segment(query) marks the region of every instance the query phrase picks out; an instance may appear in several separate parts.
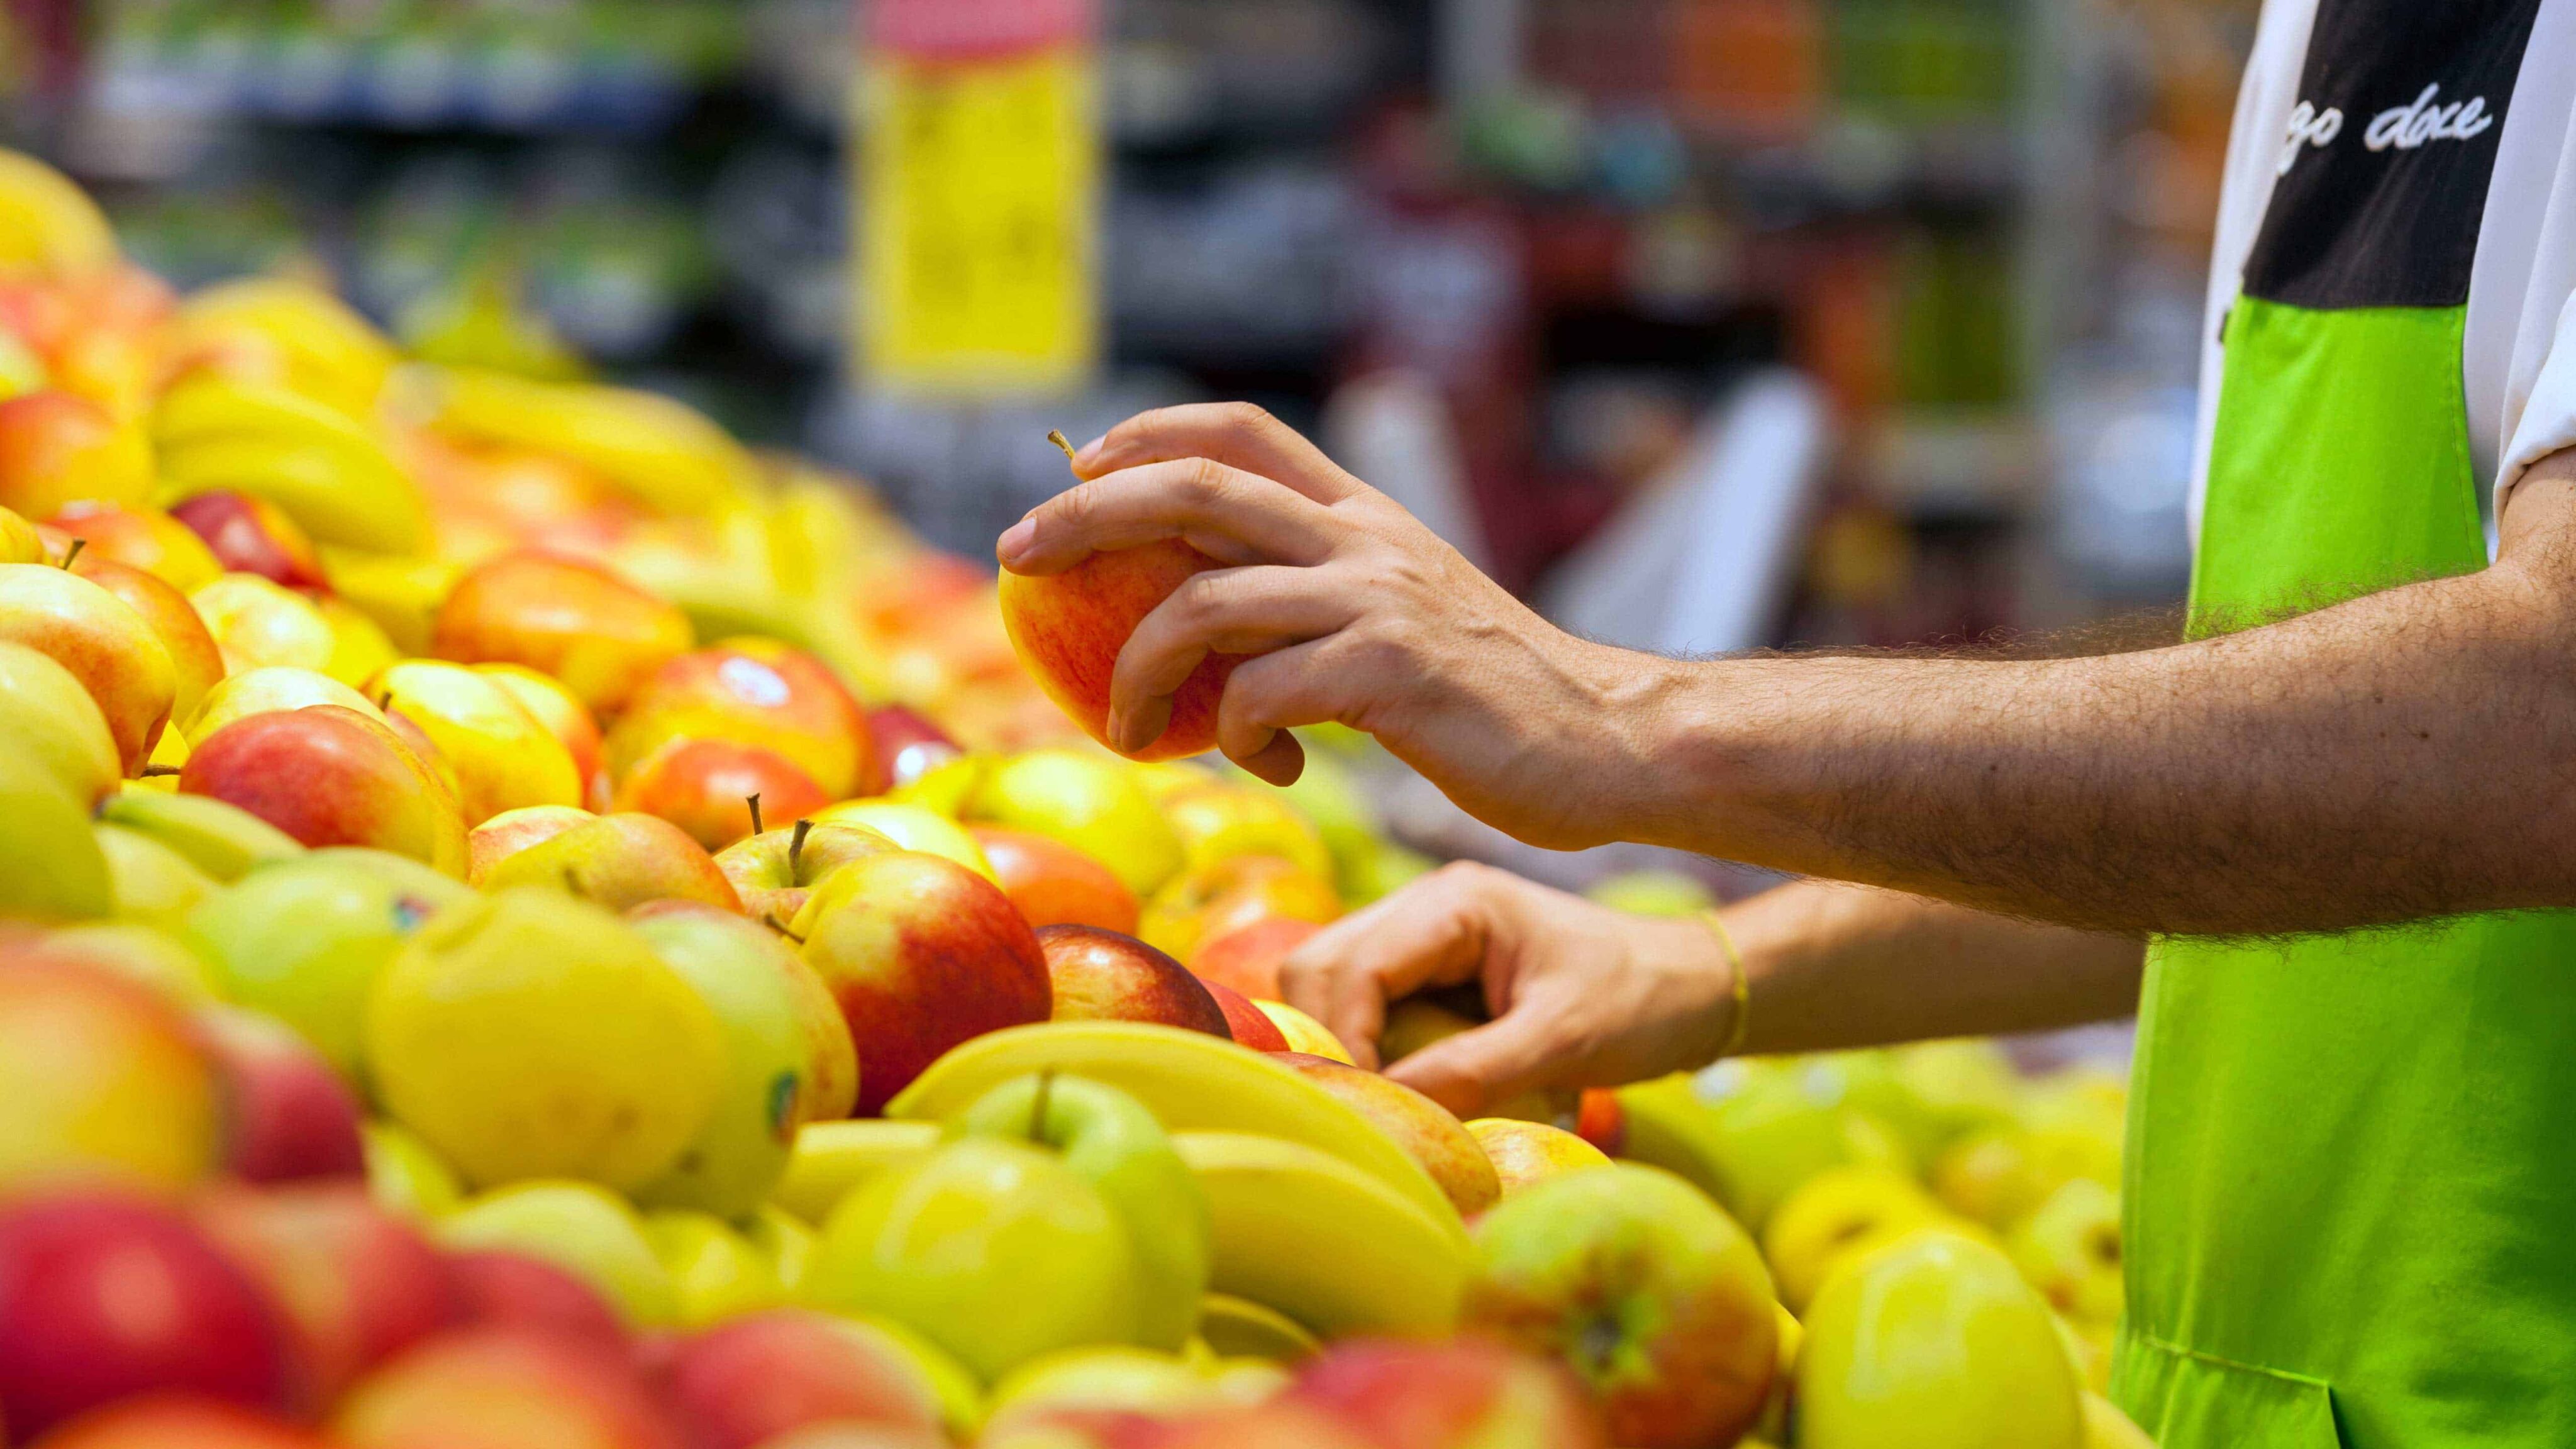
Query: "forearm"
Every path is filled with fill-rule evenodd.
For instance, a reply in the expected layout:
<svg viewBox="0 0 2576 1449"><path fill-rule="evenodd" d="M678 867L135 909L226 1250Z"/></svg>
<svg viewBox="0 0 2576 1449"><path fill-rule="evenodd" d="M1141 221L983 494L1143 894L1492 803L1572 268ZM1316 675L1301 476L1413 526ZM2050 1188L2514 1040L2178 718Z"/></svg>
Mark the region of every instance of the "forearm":
<svg viewBox="0 0 2576 1449"><path fill-rule="evenodd" d="M1744 1051L1758 1053L1824 1050L1941 1037L2045 1030L2127 1016L2135 1011L2144 954L2139 938L2032 923L1895 892L1824 882L1799 882L1728 906L1722 916L1745 964L1752 1002Z"/></svg>

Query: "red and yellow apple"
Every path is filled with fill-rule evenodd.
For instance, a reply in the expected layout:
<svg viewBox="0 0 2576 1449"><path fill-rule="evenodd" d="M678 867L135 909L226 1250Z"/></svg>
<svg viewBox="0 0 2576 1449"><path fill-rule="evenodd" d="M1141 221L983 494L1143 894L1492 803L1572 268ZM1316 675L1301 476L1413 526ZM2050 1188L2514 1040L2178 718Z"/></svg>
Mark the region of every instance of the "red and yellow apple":
<svg viewBox="0 0 2576 1449"><path fill-rule="evenodd" d="M1072 923L1132 935L1137 926L1140 908L1136 896L1110 868L1079 849L1047 836L990 826L973 826L968 831L991 864L1004 891L1033 927Z"/></svg>
<svg viewBox="0 0 2576 1449"><path fill-rule="evenodd" d="M861 1424L937 1433L940 1428L939 1404L932 1388L912 1359L883 1332L857 1321L802 1309L781 1309L737 1318L684 1340L674 1348L662 1376L664 1390L695 1443L705 1449L755 1449L795 1430L821 1424Z"/></svg>
<svg viewBox="0 0 2576 1449"><path fill-rule="evenodd" d="M329 1449L321 1438L274 1415L199 1396L165 1394L123 1401L83 1415L57 1429L44 1440L45 1449Z"/></svg>
<svg viewBox="0 0 2576 1449"><path fill-rule="evenodd" d="M571 891L617 912L660 899L694 901L739 913L742 907L737 893L706 850L676 825L649 815L621 812L581 822L504 857L484 870L480 884L492 892L526 884Z"/></svg>
<svg viewBox="0 0 2576 1449"><path fill-rule="evenodd" d="M874 770L871 736L865 715L831 670L812 656L767 639L736 639L670 659L641 688L605 741L609 773L621 782L676 739L720 740L763 749L787 760L821 790L824 803L849 797Z"/></svg>
<svg viewBox="0 0 2576 1449"><path fill-rule="evenodd" d="M1471 1216L1492 1207L1502 1195L1496 1169L1477 1140L1458 1119L1428 1097L1386 1077L1328 1058L1291 1051L1274 1056L1361 1114L1423 1166L1462 1216Z"/></svg>
<svg viewBox="0 0 2576 1449"><path fill-rule="evenodd" d="M109 591L64 569L38 564L0 564L0 639L28 646L55 659L83 684L106 718L126 774L140 773L168 720L178 685L174 661L149 622Z"/></svg>
<svg viewBox="0 0 2576 1449"><path fill-rule="evenodd" d="M343 706L324 704L239 718L199 740L180 777L180 791L221 799L263 819L308 847L351 845L386 850L462 876L466 858L464 821L428 767L389 725Z"/></svg>
<svg viewBox="0 0 2576 1449"><path fill-rule="evenodd" d="M675 823L712 852L754 834L756 826L772 818L798 820L822 809L834 799L791 760L771 749L724 739L673 738L622 776L613 795L616 809L649 813ZM759 801L760 819L756 823L751 802Z"/></svg>
<svg viewBox="0 0 2576 1449"><path fill-rule="evenodd" d="M621 1355L629 1350L628 1329L602 1291L569 1270L543 1258L508 1248L449 1250L444 1255L450 1285L457 1297L462 1321L470 1325L535 1330L590 1343Z"/></svg>
<svg viewBox="0 0 2576 1449"><path fill-rule="evenodd" d="M580 699L551 677L517 664L484 664L471 667L506 690L525 709L555 735L571 757L583 784L582 806L603 814L608 807L611 786L605 771L602 738L598 725Z"/></svg>
<svg viewBox="0 0 2576 1449"><path fill-rule="evenodd" d="M174 504L168 514L197 538L223 571L258 576L287 589L319 591L329 588L318 550L301 527L279 507L265 499L237 492L214 491L201 493Z"/></svg>
<svg viewBox="0 0 2576 1449"><path fill-rule="evenodd" d="M1301 1369L1290 1394L1295 1401L1332 1412L1389 1449L1609 1449L1610 1442L1599 1413L1580 1384L1555 1362L1470 1339L1446 1343L1356 1340L1336 1345Z"/></svg>
<svg viewBox="0 0 2576 1449"><path fill-rule="evenodd" d="M231 1126L227 1136L225 1167L247 1182L274 1183L319 1178L358 1178L366 1171L360 1132L361 1105L354 1090L321 1052L276 1018L233 1007L214 1007L200 1014L200 1024L225 1077Z"/></svg>
<svg viewBox="0 0 2576 1449"><path fill-rule="evenodd" d="M1037 578L1004 572L1000 587L1001 614L1015 651L1048 696L1095 739L1106 745L1111 680L1119 653L1138 624L1191 576L1218 566L1217 561L1180 540L1163 540L1131 548L1095 554L1065 572ZM1211 653L1172 694L1169 722L1159 737L1134 756L1146 760L1174 759L1214 748L1217 713L1227 678L1241 657Z"/></svg>
<svg viewBox="0 0 2576 1449"><path fill-rule="evenodd" d="M1202 984L1218 1004L1226 1019L1232 1040L1254 1050L1269 1052L1286 1052L1293 1048L1276 1022L1256 1002L1223 983L1202 979Z"/></svg>
<svg viewBox="0 0 2576 1449"><path fill-rule="evenodd" d="M82 557L101 557L149 572L185 595L220 575L226 568L194 531L167 513L147 508L92 502L71 504L43 522L67 537L86 541Z"/></svg>
<svg viewBox="0 0 2576 1449"><path fill-rule="evenodd" d="M92 967L42 959L39 947L0 949L0 1101L7 1102L11 1131L0 1135L0 1191L21 1191L55 1180L98 1177L165 1191L188 1185L217 1166L226 1124L222 1077L200 1034L173 1004L134 982Z"/></svg>
<svg viewBox="0 0 2576 1449"><path fill-rule="evenodd" d="M467 572L441 605L434 628L434 649L438 656L466 664L511 663L526 666L561 681L595 716L617 713L667 661L688 650L694 636L685 614L597 564L542 552L525 551L499 556Z"/></svg>
<svg viewBox="0 0 2576 1449"><path fill-rule="evenodd" d="M339 645L330 623L310 598L254 573L228 573L191 593L190 601L219 647L228 672L237 674L270 667L291 667L322 673L354 688L365 680L342 678L332 672Z"/></svg>
<svg viewBox="0 0 2576 1449"><path fill-rule="evenodd" d="M32 519L47 519L75 503L91 501L137 507L148 502L154 477L149 441L137 425L120 421L99 404L64 391L38 391L0 402L0 504Z"/></svg>
<svg viewBox="0 0 2576 1449"><path fill-rule="evenodd" d="M1573 1171L1609 1165L1610 1160L1601 1150L1577 1135L1549 1125L1512 1118L1481 1118L1464 1124L1484 1150L1496 1173L1502 1198L1509 1198L1536 1184Z"/></svg>
<svg viewBox="0 0 2576 1449"><path fill-rule="evenodd" d="M1063 924L1040 927L1035 933L1048 965L1052 986L1052 1020L1116 1020L1149 1022L1232 1038L1226 1014L1205 985L1169 956L1132 937L1095 927Z"/></svg>
<svg viewBox="0 0 2576 1449"><path fill-rule="evenodd" d="M1322 929L1318 923L1290 916L1265 916L1205 939L1189 962L1191 969L1205 979L1219 981L1255 999L1279 999L1282 995L1278 968L1295 949Z"/></svg>
<svg viewBox="0 0 2576 1449"><path fill-rule="evenodd" d="M600 817L584 809L561 806L537 806L506 812L483 822L468 834L468 880L479 887L497 865L509 857Z"/></svg>
<svg viewBox="0 0 2576 1449"><path fill-rule="evenodd" d="M819 884L848 862L903 848L879 831L856 825L818 824L799 819L793 827L771 829L728 846L715 855L716 863L735 887L747 916L783 930L789 927Z"/></svg>
<svg viewBox="0 0 2576 1449"><path fill-rule="evenodd" d="M1181 846L1133 767L1095 753L1070 749L1039 749L1016 754L991 766L961 805L964 819L1046 836L1065 843L1109 867L1141 900L1162 887L1182 865Z"/></svg>
<svg viewBox="0 0 2576 1449"><path fill-rule="evenodd" d="M163 645L173 664L174 693L170 719L175 722L190 719L209 690L226 676L226 666L217 643L185 594L153 574L83 550L70 571L104 589L143 618Z"/></svg>
<svg viewBox="0 0 2576 1449"><path fill-rule="evenodd" d="M1341 915L1341 903L1330 880L1280 856L1237 855L1176 875L1149 899L1142 914L1139 935L1184 962L1192 962L1200 946L1268 917L1282 916L1318 924L1328 923Z"/></svg>
<svg viewBox="0 0 2576 1449"><path fill-rule="evenodd" d="M477 1328L448 1333L419 1346L364 1380L343 1400L330 1421L331 1439L349 1449L455 1449L461 1445L580 1445L584 1449L683 1449L683 1442L633 1370L618 1357L580 1339L517 1328Z"/></svg>
<svg viewBox="0 0 2576 1449"><path fill-rule="evenodd" d="M583 785L574 761L555 734L520 704L514 693L486 675L456 664L433 660L407 660L382 670L366 687L369 696L418 725L456 772L465 820L470 828L508 811L539 806L578 807L583 801Z"/></svg>

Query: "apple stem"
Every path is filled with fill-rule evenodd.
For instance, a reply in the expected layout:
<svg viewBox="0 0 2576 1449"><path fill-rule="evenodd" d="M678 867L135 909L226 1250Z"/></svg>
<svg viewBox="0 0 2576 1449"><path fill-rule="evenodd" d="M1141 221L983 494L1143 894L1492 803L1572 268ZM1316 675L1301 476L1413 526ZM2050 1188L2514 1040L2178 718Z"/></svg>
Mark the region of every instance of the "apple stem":
<svg viewBox="0 0 2576 1449"><path fill-rule="evenodd" d="M763 923L787 938L801 945L805 943L805 938L796 934L786 925L781 923L775 912L764 914Z"/></svg>
<svg viewBox="0 0 2576 1449"><path fill-rule="evenodd" d="M567 866L562 869L562 876L568 891L577 897L587 898L587 891L577 871L573 867Z"/></svg>
<svg viewBox="0 0 2576 1449"><path fill-rule="evenodd" d="M763 832L761 796L758 792L746 796L746 802L750 816L752 831L755 836Z"/></svg>
<svg viewBox="0 0 2576 1449"><path fill-rule="evenodd" d="M65 570L71 569L76 560L88 545L88 539L76 536L69 545L60 565Z"/></svg>
<svg viewBox="0 0 2576 1449"><path fill-rule="evenodd" d="M800 868L802 848L813 826L811 819L800 819L795 823L789 849L788 857L791 873Z"/></svg>
<svg viewBox="0 0 2576 1449"><path fill-rule="evenodd" d="M168 765L157 764L146 766L141 772L140 778L160 778L180 775L182 771L180 767Z"/></svg>
<svg viewBox="0 0 2576 1449"><path fill-rule="evenodd" d="M1076 450L1061 429L1052 429L1047 435L1047 439L1064 453L1070 463L1074 462L1078 455Z"/></svg>
<svg viewBox="0 0 2576 1449"><path fill-rule="evenodd" d="M1031 1141L1042 1143L1046 1141L1044 1134L1044 1124L1050 1100L1055 1071L1051 1068L1041 1072L1034 1095L1028 1136Z"/></svg>

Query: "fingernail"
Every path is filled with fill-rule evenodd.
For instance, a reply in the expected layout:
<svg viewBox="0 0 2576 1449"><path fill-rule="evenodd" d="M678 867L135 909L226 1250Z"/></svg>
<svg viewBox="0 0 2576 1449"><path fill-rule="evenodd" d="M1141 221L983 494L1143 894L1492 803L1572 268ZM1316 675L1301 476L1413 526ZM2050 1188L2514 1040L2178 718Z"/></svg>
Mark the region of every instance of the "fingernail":
<svg viewBox="0 0 2576 1449"><path fill-rule="evenodd" d="M1006 564L1014 563L1033 546L1036 529L1033 518L1025 517L1003 533L997 542L997 552L1001 561Z"/></svg>
<svg viewBox="0 0 2576 1449"><path fill-rule="evenodd" d="M1077 450L1075 461L1077 467L1087 466L1105 446L1107 438L1105 434L1090 441Z"/></svg>

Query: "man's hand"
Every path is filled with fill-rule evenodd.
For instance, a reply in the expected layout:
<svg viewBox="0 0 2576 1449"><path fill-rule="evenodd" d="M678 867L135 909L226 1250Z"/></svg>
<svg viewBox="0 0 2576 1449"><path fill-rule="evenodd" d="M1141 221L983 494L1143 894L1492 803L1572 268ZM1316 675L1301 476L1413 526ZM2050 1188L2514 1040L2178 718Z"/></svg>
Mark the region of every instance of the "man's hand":
<svg viewBox="0 0 2576 1449"><path fill-rule="evenodd" d="M1621 797L1651 786L1650 774L1621 745L1632 712L1620 705L1647 660L1575 639L1541 620L1396 504L1338 467L1299 435L1249 405L1205 405L1154 411L1130 420L1076 455L1075 471L1087 481L1041 506L1000 539L1001 563L1020 574L1060 573L1094 552L1178 537L1228 566L1194 576L1139 625L1116 662L1109 719L1112 739L1132 752L1158 738L1169 717L1169 696L1209 652L1261 655L1234 670L1220 706L1219 742L1227 755L1274 784L1295 779L1303 759L1287 727L1333 720L1370 733L1477 816L1529 842L1561 848L1598 843L1617 834Z"/></svg>
<svg viewBox="0 0 2576 1449"><path fill-rule="evenodd" d="M1491 868L1453 863L1310 938L1283 966L1282 984L1289 1001L1334 1030L1362 1065L1374 1067L1387 1004L1428 987L1480 981L1493 1022L1431 1045L1395 1064L1388 1073L1466 1118L1529 1090L1624 1083L1705 1064L1716 1057L1733 1023L1733 970L1708 923L1695 919L1653 919L1614 911Z"/></svg>

